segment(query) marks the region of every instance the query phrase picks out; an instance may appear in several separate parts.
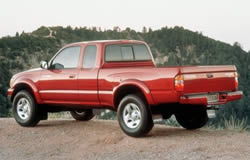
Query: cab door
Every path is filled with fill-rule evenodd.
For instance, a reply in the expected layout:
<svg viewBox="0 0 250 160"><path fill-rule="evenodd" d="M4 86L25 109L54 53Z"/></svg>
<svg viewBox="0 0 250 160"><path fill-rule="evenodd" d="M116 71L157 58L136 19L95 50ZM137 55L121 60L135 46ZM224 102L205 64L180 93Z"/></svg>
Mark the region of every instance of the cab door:
<svg viewBox="0 0 250 160"><path fill-rule="evenodd" d="M78 84L79 94L79 98L80 104L85 105L99 105L98 90L98 75L99 67L97 67L97 50L100 49L98 45L98 47L95 45L87 45L86 47L85 45L84 52L82 58L82 65L79 70Z"/></svg>
<svg viewBox="0 0 250 160"><path fill-rule="evenodd" d="M45 69L41 72L39 84L40 95L42 99L45 103L78 103L78 85L77 87L78 69L79 59L81 48L80 46L73 46L62 49L52 60L51 60L49 69Z"/></svg>

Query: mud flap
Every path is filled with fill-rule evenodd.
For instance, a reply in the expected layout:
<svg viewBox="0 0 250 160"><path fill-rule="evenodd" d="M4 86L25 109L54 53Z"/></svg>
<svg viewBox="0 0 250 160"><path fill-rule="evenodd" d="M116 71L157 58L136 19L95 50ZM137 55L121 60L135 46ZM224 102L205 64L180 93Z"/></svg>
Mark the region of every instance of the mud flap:
<svg viewBox="0 0 250 160"><path fill-rule="evenodd" d="M211 109L207 110L208 119L209 118L216 118L216 113L214 109Z"/></svg>
<svg viewBox="0 0 250 160"><path fill-rule="evenodd" d="M44 111L41 111L40 115L38 116L40 116L40 120L47 120L48 118L48 112Z"/></svg>

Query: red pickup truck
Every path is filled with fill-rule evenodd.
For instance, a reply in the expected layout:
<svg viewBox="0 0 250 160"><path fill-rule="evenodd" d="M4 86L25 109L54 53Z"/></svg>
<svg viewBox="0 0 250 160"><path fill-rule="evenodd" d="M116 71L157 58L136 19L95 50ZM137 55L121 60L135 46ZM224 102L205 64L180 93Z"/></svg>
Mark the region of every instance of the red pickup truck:
<svg viewBox="0 0 250 160"><path fill-rule="evenodd" d="M87 121L94 117L93 109L101 109L105 108L117 111L117 115L120 126L127 135L136 137L145 135L152 129L153 125L152 115L161 115L165 120L174 114L179 124L187 129L195 129L200 128L205 125L208 119L207 110L216 105L224 104L228 102L240 99L242 96L242 91L237 91L238 85L238 75L235 66L231 65L227 66L190 66L168 67L156 67L150 49L146 43L142 41L128 40L107 40L105 41L98 41L80 42L67 45L60 50L55 55L49 62L44 61L40 62L41 68L27 71L14 75L11 80L8 94L13 103L13 113L16 120L21 126L34 126L41 120L47 119L47 112L69 111L73 117L77 120Z"/></svg>

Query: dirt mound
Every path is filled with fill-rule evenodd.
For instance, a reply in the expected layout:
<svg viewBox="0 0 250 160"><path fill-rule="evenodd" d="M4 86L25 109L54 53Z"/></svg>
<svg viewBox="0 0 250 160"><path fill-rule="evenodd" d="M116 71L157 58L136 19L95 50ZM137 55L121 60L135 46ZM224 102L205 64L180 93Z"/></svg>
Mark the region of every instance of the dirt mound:
<svg viewBox="0 0 250 160"><path fill-rule="evenodd" d="M204 129L193 131L184 130L186 129L156 125L147 137L139 138L132 138L125 135L120 129L117 121L110 121L92 120L88 122L79 122L72 120L55 120L41 121L37 127L31 128L25 128L21 127L12 119L0 119L0 160L19 159L37 160L52 159L103 159L109 160L114 159L124 160L133 159L150 159L154 160L159 159L219 159L250 159L250 132L245 132L241 133L237 132L221 131L215 131Z"/></svg>

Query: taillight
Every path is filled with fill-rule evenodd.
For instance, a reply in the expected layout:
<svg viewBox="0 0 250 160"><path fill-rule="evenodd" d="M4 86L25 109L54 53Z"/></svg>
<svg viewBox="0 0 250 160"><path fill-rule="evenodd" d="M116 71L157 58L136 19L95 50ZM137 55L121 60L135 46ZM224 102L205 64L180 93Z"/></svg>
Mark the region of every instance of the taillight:
<svg viewBox="0 0 250 160"><path fill-rule="evenodd" d="M236 91L238 88L238 73L236 72L234 72L235 83L234 83Z"/></svg>
<svg viewBox="0 0 250 160"><path fill-rule="evenodd" d="M182 75L177 75L175 78L175 87L176 91L183 91L184 89L184 76Z"/></svg>

